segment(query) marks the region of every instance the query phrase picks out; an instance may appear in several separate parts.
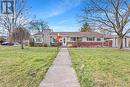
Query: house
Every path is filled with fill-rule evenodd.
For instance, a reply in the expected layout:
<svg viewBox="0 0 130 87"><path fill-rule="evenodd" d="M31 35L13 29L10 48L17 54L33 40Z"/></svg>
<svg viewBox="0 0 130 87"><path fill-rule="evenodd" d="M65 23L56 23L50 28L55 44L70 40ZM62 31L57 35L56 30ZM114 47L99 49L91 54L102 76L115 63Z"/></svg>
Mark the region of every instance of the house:
<svg viewBox="0 0 130 87"><path fill-rule="evenodd" d="M51 37L50 36L53 31L50 29L44 29L43 32L39 32L33 35L32 36L33 40L31 40L35 42L35 44L48 44L46 45L51 46Z"/></svg>
<svg viewBox="0 0 130 87"><path fill-rule="evenodd" d="M34 40L35 44L48 44L48 46L55 46L57 43L55 39L56 39L57 34L60 34L61 35L61 39L60 42L62 46L66 46L81 47L118 47L118 40L116 35L106 35L96 32L54 32L50 29L45 29L43 33L40 32L33 35ZM124 37L123 42L123 47L129 47L129 44L128 37Z"/></svg>
<svg viewBox="0 0 130 87"><path fill-rule="evenodd" d="M7 38L9 38L5 35L1 35L0 33L0 44L2 44L2 42L7 41Z"/></svg>
<svg viewBox="0 0 130 87"><path fill-rule="evenodd" d="M95 32L52 32L51 35L51 37L57 37L55 36L59 33L60 34L62 38L60 42L62 43L62 46L69 46L78 47L76 46L81 47L95 47L100 46L100 47L104 45L105 46L111 45L110 44L112 43L110 42L107 43L111 43L109 44L103 43L104 41L103 35L99 33ZM55 43L53 40L51 42L52 44Z"/></svg>
<svg viewBox="0 0 130 87"><path fill-rule="evenodd" d="M129 40L129 48L130 46L130 36L128 40Z"/></svg>

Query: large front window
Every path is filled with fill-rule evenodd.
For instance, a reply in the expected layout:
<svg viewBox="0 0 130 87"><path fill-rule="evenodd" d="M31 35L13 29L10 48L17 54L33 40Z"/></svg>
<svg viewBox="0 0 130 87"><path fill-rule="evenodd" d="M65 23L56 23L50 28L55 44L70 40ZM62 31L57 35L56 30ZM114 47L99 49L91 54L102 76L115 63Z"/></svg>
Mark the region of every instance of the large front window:
<svg viewBox="0 0 130 87"><path fill-rule="evenodd" d="M72 41L76 41L76 37L71 37L70 41L71 40Z"/></svg>
<svg viewBox="0 0 130 87"><path fill-rule="evenodd" d="M97 38L97 41L101 41L101 38Z"/></svg>
<svg viewBox="0 0 130 87"><path fill-rule="evenodd" d="M71 39L69 40L74 41L82 41L82 37L71 37Z"/></svg>
<svg viewBox="0 0 130 87"><path fill-rule="evenodd" d="M95 41L95 37L87 37L87 41Z"/></svg>
<svg viewBox="0 0 130 87"><path fill-rule="evenodd" d="M36 42L42 42L41 38L36 38Z"/></svg>

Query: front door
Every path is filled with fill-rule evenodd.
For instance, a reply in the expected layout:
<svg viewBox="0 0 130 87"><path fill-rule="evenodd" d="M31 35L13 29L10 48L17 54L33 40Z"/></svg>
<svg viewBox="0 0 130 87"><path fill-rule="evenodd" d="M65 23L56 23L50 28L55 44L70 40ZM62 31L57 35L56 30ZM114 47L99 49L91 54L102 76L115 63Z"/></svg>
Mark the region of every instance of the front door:
<svg viewBox="0 0 130 87"><path fill-rule="evenodd" d="M66 38L63 38L62 45L62 46L66 46L67 45Z"/></svg>

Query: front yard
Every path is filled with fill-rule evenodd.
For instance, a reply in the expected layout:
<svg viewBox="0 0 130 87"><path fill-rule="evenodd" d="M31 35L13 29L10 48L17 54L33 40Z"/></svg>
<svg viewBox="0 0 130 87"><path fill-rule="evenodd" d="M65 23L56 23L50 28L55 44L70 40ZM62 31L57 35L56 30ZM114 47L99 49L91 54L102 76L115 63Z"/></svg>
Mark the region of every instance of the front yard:
<svg viewBox="0 0 130 87"><path fill-rule="evenodd" d="M38 86L40 82L43 78L43 74L44 76L48 68L52 63L57 53L56 50L56 48L29 48L29 47L23 50L22 50L18 47L0 47L0 87L38 87Z"/></svg>
<svg viewBox="0 0 130 87"><path fill-rule="evenodd" d="M81 87L130 87L130 51L125 50L121 50L106 48L70 48L69 51L72 58L73 66L75 69L77 73L79 80L81 84Z"/></svg>

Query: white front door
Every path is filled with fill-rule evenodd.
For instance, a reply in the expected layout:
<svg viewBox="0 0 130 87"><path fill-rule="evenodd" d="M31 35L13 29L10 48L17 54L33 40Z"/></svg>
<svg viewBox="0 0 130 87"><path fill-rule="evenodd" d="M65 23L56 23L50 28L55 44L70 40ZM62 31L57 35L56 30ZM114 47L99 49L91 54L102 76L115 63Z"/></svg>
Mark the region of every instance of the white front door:
<svg viewBox="0 0 130 87"><path fill-rule="evenodd" d="M62 46L66 46L67 44L66 38L64 37L62 41Z"/></svg>

